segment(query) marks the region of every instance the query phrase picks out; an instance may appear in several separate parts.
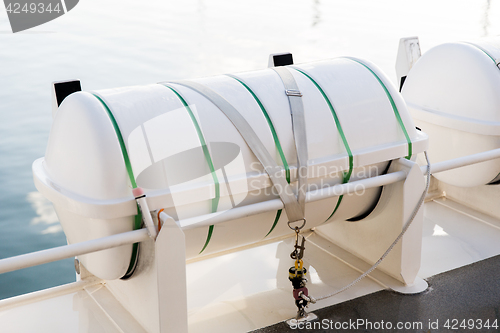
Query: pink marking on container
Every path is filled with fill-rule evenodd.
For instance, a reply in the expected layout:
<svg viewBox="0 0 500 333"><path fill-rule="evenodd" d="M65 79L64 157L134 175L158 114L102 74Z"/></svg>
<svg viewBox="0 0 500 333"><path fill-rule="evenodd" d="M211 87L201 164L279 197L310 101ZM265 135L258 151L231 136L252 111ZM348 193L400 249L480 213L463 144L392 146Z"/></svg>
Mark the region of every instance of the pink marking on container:
<svg viewBox="0 0 500 333"><path fill-rule="evenodd" d="M134 188L132 191L135 198L142 196L145 194L144 190L140 187L136 187L138 188Z"/></svg>

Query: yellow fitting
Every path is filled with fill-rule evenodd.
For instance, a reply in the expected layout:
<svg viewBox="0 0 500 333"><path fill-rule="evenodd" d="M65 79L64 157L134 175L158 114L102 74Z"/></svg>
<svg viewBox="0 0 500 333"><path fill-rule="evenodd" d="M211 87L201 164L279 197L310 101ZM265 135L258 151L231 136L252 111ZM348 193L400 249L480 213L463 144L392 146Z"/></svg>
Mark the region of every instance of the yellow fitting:
<svg viewBox="0 0 500 333"><path fill-rule="evenodd" d="M295 263L296 272L300 270L301 271L303 267L303 262L300 258L299 260L296 260Z"/></svg>

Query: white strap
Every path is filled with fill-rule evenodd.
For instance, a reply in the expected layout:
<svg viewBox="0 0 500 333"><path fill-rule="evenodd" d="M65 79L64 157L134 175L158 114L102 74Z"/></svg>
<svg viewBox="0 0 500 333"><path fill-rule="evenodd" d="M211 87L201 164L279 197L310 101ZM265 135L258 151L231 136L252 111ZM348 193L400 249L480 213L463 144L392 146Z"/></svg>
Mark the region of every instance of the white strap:
<svg viewBox="0 0 500 333"><path fill-rule="evenodd" d="M222 111L233 124L239 132L251 150L263 166L273 184L278 190L281 201L282 200L289 222L293 222L300 221L304 219L303 211L299 205L296 198L283 175L282 168L278 166L248 122L245 119L227 100L211 89L199 83L190 81L177 81L173 83L190 88L203 96L209 100Z"/></svg>
<svg viewBox="0 0 500 333"><path fill-rule="evenodd" d="M306 132L304 110L302 99L302 95L293 76L286 67L274 67L273 70L280 76L285 88L285 92L288 97L292 119L292 126L294 135L297 157L298 197L299 204L303 212L305 212L305 199L307 190L308 166L308 153Z"/></svg>

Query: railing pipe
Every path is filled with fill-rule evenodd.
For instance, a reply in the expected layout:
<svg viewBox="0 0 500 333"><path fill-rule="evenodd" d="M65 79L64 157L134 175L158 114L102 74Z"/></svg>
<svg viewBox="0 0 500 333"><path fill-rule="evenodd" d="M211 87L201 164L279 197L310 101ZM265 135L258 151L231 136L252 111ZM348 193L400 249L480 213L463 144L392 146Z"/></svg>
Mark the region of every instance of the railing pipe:
<svg viewBox="0 0 500 333"><path fill-rule="evenodd" d="M0 274L21 269L76 256L120 246L143 241L150 238L146 229L140 229L132 231L96 239L78 243L62 246L17 256L0 260Z"/></svg>
<svg viewBox="0 0 500 333"><path fill-rule="evenodd" d="M500 158L500 148L492 150L475 154L462 157L445 161L434 163L431 162L431 174L433 174L458 168L482 162L490 160L497 158ZM426 173L426 166L421 166L422 173Z"/></svg>
<svg viewBox="0 0 500 333"><path fill-rule="evenodd" d="M21 255L0 260L0 274L63 259L142 241L149 239L146 228L132 231L101 238ZM280 199L274 199L241 207L237 207L224 212L219 212L181 220L177 223L184 229L189 229L223 222L271 211L282 209L283 205ZM362 190L387 185L406 179L406 172L399 171L388 174L344 184L340 184L308 192L306 198L306 202L313 202L335 196L345 195ZM500 149L493 150L446 161L431 164L431 173L437 173L498 158L500 158ZM421 166L422 173L426 172L427 166Z"/></svg>
<svg viewBox="0 0 500 333"><path fill-rule="evenodd" d="M274 199L235 208L222 212L218 212L194 217L186 219L180 220L179 224L183 230L216 224L236 219L267 212L279 210L284 208L282 201L279 199ZM316 190L310 191L306 194L306 202L313 202L335 196L346 195L358 191L362 191L371 188L378 187L394 183L406 179L406 172L402 171L392 173L351 182L350 183L340 184Z"/></svg>

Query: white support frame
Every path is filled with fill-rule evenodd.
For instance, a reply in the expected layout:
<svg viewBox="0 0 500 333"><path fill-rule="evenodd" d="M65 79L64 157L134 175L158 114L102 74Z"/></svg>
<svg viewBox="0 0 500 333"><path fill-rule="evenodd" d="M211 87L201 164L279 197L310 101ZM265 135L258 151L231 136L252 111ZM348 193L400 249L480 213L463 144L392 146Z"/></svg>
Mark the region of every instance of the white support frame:
<svg viewBox="0 0 500 333"><path fill-rule="evenodd" d="M186 273L185 237L183 232L173 219L162 211L159 218L163 221L163 226L155 245L157 273L160 320L159 324L161 333L188 333L187 298ZM160 253L166 256L163 258L159 256Z"/></svg>
<svg viewBox="0 0 500 333"><path fill-rule="evenodd" d="M319 235L331 241L345 250L354 254L368 263L374 264L398 236L409 219L419 200L425 187L425 180L418 165L414 162L402 159L393 162L390 169L391 172L404 172L408 175L405 180L385 186L379 202L375 209L369 216L362 220L354 223L348 222L339 222L327 224L316 228ZM377 268L404 284L390 287L402 293L414 293L424 291L427 287L427 283L417 277L420 266L423 220L423 211L422 206L409 228L401 240Z"/></svg>
<svg viewBox="0 0 500 333"><path fill-rule="evenodd" d="M0 274L46 263L119 246L143 241L149 239L146 228L129 232L84 242L26 254L0 260ZM367 189L392 184L405 179L407 175L405 171L396 171L384 175L344 184L337 185L307 193L306 202L321 200L329 197L354 193L360 184ZM182 230L191 228L204 226L208 220L210 224L215 224L243 216L248 216L281 209L283 205L279 199L275 199L233 209L216 217L212 217L208 214L201 217L182 220L178 222ZM432 174L494 159L500 158L500 149L496 149L451 160L432 164L431 169ZM426 166L420 167L422 173L426 172Z"/></svg>
<svg viewBox="0 0 500 333"><path fill-rule="evenodd" d="M202 226L203 222L193 220L175 221L165 213L161 213L163 228L155 241L149 238L146 229L137 230L121 234L0 260L0 274L10 271L132 243L141 242L141 260L133 277L128 280L106 281L107 287L128 312L133 313L135 318L148 332L163 333L184 333L188 331L187 316L186 270L184 229ZM424 176L426 166L420 167L414 162L401 159L394 162L388 174L350 183L338 185L307 193L307 201L321 200L329 197L353 193L359 189L359 185L369 188L384 186L382 197L376 209L363 221L355 223L332 223L317 228L317 232L369 263L376 261L401 231L404 224L413 210L424 188ZM402 286L388 286L399 292L414 293L426 288L425 280L420 281L417 277L420 261L422 225L423 214L421 209L401 242L378 268L401 282ZM494 150L439 163L432 165L431 172L435 173L500 157L500 149ZM282 208L282 202L278 199L234 209L215 222L212 218L210 224L218 223L241 216L246 216ZM372 242L376 232L384 236L376 238L378 242Z"/></svg>

